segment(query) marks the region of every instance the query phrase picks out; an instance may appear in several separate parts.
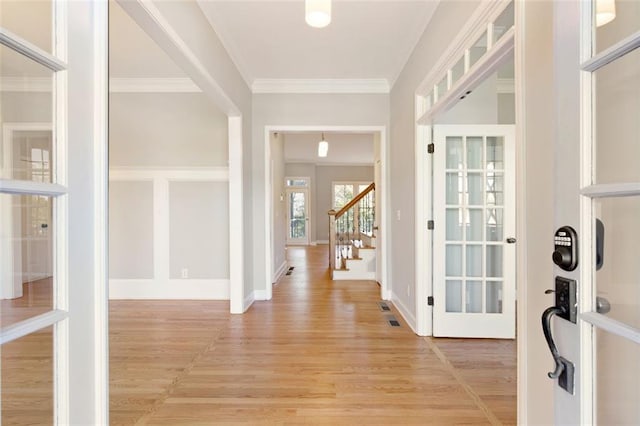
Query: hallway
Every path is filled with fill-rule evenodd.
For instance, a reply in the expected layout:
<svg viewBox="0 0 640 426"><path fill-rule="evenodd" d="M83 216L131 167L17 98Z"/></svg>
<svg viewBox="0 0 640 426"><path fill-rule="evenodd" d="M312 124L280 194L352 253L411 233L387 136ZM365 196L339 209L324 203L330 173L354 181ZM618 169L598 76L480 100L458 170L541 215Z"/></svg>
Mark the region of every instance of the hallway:
<svg viewBox="0 0 640 426"><path fill-rule="evenodd" d="M515 341L426 339L415 336L396 312L392 312L402 325L392 328L386 321L387 313L379 310L379 287L371 281L329 281L327 246L288 248L289 265L295 268L275 286L272 302L256 302L244 316L228 315L228 302L182 301L111 301L111 424L356 424L515 424Z"/></svg>

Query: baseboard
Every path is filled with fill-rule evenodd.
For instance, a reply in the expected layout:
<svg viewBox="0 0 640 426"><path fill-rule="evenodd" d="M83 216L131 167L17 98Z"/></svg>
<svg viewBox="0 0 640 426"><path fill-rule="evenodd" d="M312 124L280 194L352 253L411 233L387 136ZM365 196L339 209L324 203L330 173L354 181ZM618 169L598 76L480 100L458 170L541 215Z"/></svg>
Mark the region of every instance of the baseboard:
<svg viewBox="0 0 640 426"><path fill-rule="evenodd" d="M246 312L251 306L254 302L255 300L255 296L254 292L251 292L250 294L246 296L243 302L243 309L242 313Z"/></svg>
<svg viewBox="0 0 640 426"><path fill-rule="evenodd" d="M254 293L254 300L257 301L263 301L268 300L267 297L266 290L254 290L253 295Z"/></svg>
<svg viewBox="0 0 640 426"><path fill-rule="evenodd" d="M230 287L228 279L175 279L162 281L150 279L111 279L109 282L109 299L145 299L210 300L229 300L230 296Z"/></svg>
<svg viewBox="0 0 640 426"><path fill-rule="evenodd" d="M317 246L318 242L317 244L317 241L313 241L309 244L312 246Z"/></svg>
<svg viewBox="0 0 640 426"><path fill-rule="evenodd" d="M375 276L375 272L357 271L348 271L334 270L331 277L335 280L367 280L374 281L376 277Z"/></svg>
<svg viewBox="0 0 640 426"><path fill-rule="evenodd" d="M329 244L329 240L316 240L316 245L327 245Z"/></svg>
<svg viewBox="0 0 640 426"><path fill-rule="evenodd" d="M287 270L287 265L288 265L286 260L284 260L278 269L277 269L272 278L272 283L277 283L277 282Z"/></svg>
<svg viewBox="0 0 640 426"><path fill-rule="evenodd" d="M391 294L391 301L394 305L405 321L409 326L415 334L418 334L416 330L417 330L417 324L415 315L411 313L399 298L395 294Z"/></svg>

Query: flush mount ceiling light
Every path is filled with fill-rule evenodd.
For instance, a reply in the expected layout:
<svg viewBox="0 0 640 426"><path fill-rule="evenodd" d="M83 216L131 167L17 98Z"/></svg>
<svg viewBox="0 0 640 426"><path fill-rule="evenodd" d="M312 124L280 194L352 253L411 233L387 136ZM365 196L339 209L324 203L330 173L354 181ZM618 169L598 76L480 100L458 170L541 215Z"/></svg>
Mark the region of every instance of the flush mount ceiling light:
<svg viewBox="0 0 640 426"><path fill-rule="evenodd" d="M331 0L305 0L305 20L308 25L315 28L322 28L327 26L331 21Z"/></svg>
<svg viewBox="0 0 640 426"><path fill-rule="evenodd" d="M596 26L599 27L604 25L610 22L615 19L616 13L615 0L597 0L596 5Z"/></svg>
<svg viewBox="0 0 640 426"><path fill-rule="evenodd" d="M320 142L318 144L318 157L327 157L328 151L329 146L327 141L325 139L324 134L322 134L322 138Z"/></svg>

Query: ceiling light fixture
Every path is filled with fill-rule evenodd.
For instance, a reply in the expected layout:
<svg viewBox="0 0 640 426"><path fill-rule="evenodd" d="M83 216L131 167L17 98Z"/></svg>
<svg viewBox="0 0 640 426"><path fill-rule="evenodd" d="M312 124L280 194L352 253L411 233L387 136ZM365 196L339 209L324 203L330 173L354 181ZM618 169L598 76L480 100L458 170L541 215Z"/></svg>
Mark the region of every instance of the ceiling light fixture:
<svg viewBox="0 0 640 426"><path fill-rule="evenodd" d="M318 144L318 157L327 157L329 146L327 141L325 139L324 134L323 132L321 141Z"/></svg>
<svg viewBox="0 0 640 426"><path fill-rule="evenodd" d="M599 27L609 23L615 19L616 13L615 0L596 0L596 26Z"/></svg>
<svg viewBox="0 0 640 426"><path fill-rule="evenodd" d="M323 28L330 24L331 20L331 0L305 0L305 20L308 25L315 28Z"/></svg>

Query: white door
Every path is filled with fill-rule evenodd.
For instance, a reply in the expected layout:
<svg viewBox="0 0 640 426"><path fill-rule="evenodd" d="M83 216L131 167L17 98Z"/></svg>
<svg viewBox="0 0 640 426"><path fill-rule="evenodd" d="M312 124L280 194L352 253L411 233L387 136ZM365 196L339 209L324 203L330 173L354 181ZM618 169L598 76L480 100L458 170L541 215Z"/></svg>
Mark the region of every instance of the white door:
<svg viewBox="0 0 640 426"><path fill-rule="evenodd" d="M301 189L287 188L287 244L296 245L309 245L309 198L307 189Z"/></svg>
<svg viewBox="0 0 640 426"><path fill-rule="evenodd" d="M106 198L107 2L73 1L53 1L33 2L0 2L0 78L2 82L1 104L3 133L0 152L13 154L0 162L0 274L2 285L0 299L0 350L2 422L9 424L108 424L106 309ZM37 123L46 124L52 136L26 132L14 139L6 136L12 126L31 128ZM36 286L28 281L45 276Z"/></svg>
<svg viewBox="0 0 640 426"><path fill-rule="evenodd" d="M554 90L557 108L555 130L555 227L572 226L577 232L578 261L576 269L568 271L555 266L554 275L576 281L577 287L577 319L575 323L557 317L552 319L552 336L564 365L559 378L554 380L555 423L560 424L640 425L640 284L640 263L637 256L640 238L640 48L640 1L604 1L595 2L555 2L554 61L556 83ZM605 18L604 6L608 6L612 21L595 23ZM575 377L566 377L572 368Z"/></svg>
<svg viewBox="0 0 640 426"><path fill-rule="evenodd" d="M496 125L475 126L443 125L434 127L434 169L433 185L434 226L433 293L434 297L433 320L433 332L435 336L452 337L515 338L515 187L514 126Z"/></svg>

